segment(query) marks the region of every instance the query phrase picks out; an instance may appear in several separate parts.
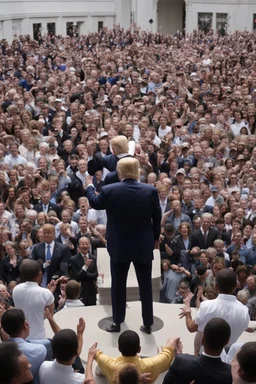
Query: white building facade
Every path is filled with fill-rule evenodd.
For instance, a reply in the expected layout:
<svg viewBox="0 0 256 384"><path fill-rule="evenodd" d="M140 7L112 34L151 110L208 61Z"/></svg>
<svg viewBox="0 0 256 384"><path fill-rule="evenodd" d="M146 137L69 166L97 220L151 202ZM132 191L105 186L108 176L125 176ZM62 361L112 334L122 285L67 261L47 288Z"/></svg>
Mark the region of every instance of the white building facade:
<svg viewBox="0 0 256 384"><path fill-rule="evenodd" d="M125 28L129 28L134 21L144 30L173 34L184 29L189 33L198 28L206 30L210 28L217 30L224 28L230 33L236 30L245 31L254 31L256 27L256 0L153 0L93 0L89 1L83 0L64 0L60 1L52 0L8 0L4 1L0 0L0 39L5 38L10 42L14 35L29 34L33 39L39 32L42 36L48 32L59 35L65 35L74 33L81 35L97 31L106 26L111 29L115 23Z"/></svg>

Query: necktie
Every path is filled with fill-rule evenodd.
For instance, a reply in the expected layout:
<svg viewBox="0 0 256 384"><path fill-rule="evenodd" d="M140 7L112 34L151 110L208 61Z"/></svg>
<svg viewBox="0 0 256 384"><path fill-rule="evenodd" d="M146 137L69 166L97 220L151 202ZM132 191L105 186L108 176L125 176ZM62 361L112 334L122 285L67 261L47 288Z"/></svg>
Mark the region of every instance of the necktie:
<svg viewBox="0 0 256 384"><path fill-rule="evenodd" d="M205 245L206 247L207 239L207 234L208 233L204 232L204 237Z"/></svg>
<svg viewBox="0 0 256 384"><path fill-rule="evenodd" d="M51 261L51 250L50 245L47 245L46 260L47 261Z"/></svg>
<svg viewBox="0 0 256 384"><path fill-rule="evenodd" d="M43 205L43 212L46 213L47 213L47 206L45 205Z"/></svg>

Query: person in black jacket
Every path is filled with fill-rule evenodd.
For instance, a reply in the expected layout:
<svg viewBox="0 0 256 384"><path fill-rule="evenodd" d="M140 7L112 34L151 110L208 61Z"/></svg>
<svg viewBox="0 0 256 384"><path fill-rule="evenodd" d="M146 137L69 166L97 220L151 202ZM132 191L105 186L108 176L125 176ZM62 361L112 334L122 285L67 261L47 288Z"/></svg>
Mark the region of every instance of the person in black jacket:
<svg viewBox="0 0 256 384"><path fill-rule="evenodd" d="M175 359L164 379L163 384L189 384L194 381L197 384L232 384L231 366L221 361L220 355L224 347L228 344L231 332L230 326L224 319L218 318L212 318L206 325L204 329L202 343L204 347L204 351L200 356L196 356L187 354L177 354Z"/></svg>
<svg viewBox="0 0 256 384"><path fill-rule="evenodd" d="M88 306L92 305L96 305L96 282L98 275L97 267L96 262L96 258L89 253L91 244L89 239L86 237L81 237L79 240L79 253L71 258L71 279L81 282L81 300L84 305Z"/></svg>
<svg viewBox="0 0 256 384"><path fill-rule="evenodd" d="M124 157L129 157L128 150L129 150L128 145L128 141L126 137L121 135L114 137L111 141L111 143L113 154L102 157L99 153L93 156L93 150L91 145L87 145L87 149L89 157L87 167L88 165L88 173L92 176L98 171L106 168L110 172L107 176L104 184L109 184L114 183L120 181L117 174L116 169L117 164L119 160Z"/></svg>

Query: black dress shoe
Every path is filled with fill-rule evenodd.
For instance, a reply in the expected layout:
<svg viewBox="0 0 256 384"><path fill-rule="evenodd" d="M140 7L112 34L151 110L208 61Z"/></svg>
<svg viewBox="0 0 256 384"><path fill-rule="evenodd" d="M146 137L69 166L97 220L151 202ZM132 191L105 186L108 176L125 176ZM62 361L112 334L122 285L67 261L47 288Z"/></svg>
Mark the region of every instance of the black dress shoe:
<svg viewBox="0 0 256 384"><path fill-rule="evenodd" d="M120 324L117 324L113 323L105 329L107 330L105 331L110 332L120 332Z"/></svg>
<svg viewBox="0 0 256 384"><path fill-rule="evenodd" d="M152 327L150 326L146 326L142 325L140 328L140 332L141 331L147 334L151 334L152 330Z"/></svg>

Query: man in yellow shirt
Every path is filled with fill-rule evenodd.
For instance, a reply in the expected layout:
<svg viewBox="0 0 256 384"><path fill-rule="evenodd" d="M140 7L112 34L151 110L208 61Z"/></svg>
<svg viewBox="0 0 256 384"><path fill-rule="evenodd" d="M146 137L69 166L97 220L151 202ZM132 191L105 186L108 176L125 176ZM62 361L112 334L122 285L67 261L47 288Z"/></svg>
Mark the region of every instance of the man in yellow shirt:
<svg viewBox="0 0 256 384"><path fill-rule="evenodd" d="M95 359L102 373L107 379L110 384L114 384L117 376L117 372L127 363L131 363L135 365L138 370L139 374L150 373L151 384L155 381L160 374L168 370L175 356L176 350L180 347L180 342L179 338L169 338L159 354L153 357L141 359L137 354L141 352L140 339L137 333L131 330L127 330L120 335L118 341L118 348L122 355L116 358L113 358L103 354L100 350L96 354Z"/></svg>

